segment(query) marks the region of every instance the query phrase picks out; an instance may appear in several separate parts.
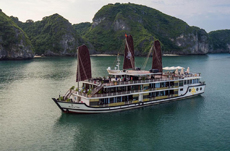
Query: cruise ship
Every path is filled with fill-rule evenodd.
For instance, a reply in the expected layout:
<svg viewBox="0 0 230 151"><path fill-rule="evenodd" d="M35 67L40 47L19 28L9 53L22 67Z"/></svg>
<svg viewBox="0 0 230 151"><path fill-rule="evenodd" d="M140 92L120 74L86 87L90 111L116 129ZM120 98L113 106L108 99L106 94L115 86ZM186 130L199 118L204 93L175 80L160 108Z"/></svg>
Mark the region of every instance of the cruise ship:
<svg viewBox="0 0 230 151"><path fill-rule="evenodd" d="M116 112L133 109L144 107L177 100L196 96L204 93L206 83L201 81L201 73L191 73L189 67L184 71L185 68L179 66L175 67L166 67L162 68L162 59L161 46L158 40L154 41L147 58L152 54L152 68L149 70L141 70L141 68L135 67L135 62L133 40L131 35L125 35L125 47L123 69L119 70L120 62L119 57L117 57L117 66L113 69L107 67L108 75L109 76L101 78L92 78L90 56L88 49L85 45L78 47L77 71L76 78L77 86L76 88L72 87L66 92L66 94L57 98L53 98L53 100L63 113L101 113ZM148 59L144 64L148 63ZM80 81L81 87L79 84Z"/></svg>

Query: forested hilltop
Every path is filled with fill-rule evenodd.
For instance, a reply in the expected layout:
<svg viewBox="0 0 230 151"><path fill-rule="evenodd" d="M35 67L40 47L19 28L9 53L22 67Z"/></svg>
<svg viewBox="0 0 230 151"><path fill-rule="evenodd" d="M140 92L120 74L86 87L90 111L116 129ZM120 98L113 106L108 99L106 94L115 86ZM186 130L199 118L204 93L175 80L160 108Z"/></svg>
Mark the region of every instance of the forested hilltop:
<svg viewBox="0 0 230 151"><path fill-rule="evenodd" d="M211 53L230 52L230 30L223 30L213 31L209 33L198 27L190 26L185 22L177 18L165 14L155 9L146 6L128 3L124 4L117 3L103 6L95 15L92 23L88 22L76 24L72 24L66 19L59 14L55 14L45 17L40 21L27 20L26 22L22 22L16 17L7 17L1 10L0 15L0 59L21 58L32 58L34 54L55 55L63 56L70 55L72 56L76 54L76 48L83 44L87 45L91 54L98 53L115 54L119 53L122 54L125 46L125 34L130 34L133 36L135 53L137 55L146 55L148 52L154 40L158 40L161 42L163 53L176 54L202 54Z"/></svg>
<svg viewBox="0 0 230 151"><path fill-rule="evenodd" d="M213 31L209 33L208 32L209 38L209 53L217 53L226 52L230 52L230 30L216 30L218 31Z"/></svg>
<svg viewBox="0 0 230 151"><path fill-rule="evenodd" d="M159 11L149 7L140 5L132 4L122 4L118 3L114 4L109 4L102 7L95 15L91 27L89 28L82 29L83 33L82 36L93 44L95 48L98 52L105 53L114 53L118 50L124 50L124 37L125 33L133 35L136 55L140 54L141 55L147 53L151 46L153 40L159 39L162 45L163 53L190 54L206 54L208 51L208 35L205 30L201 29L197 27L192 27L183 21L174 17L165 14ZM82 30L79 27L78 30Z"/></svg>
<svg viewBox="0 0 230 151"><path fill-rule="evenodd" d="M16 23L27 33L34 47L36 54L55 55L71 55L71 56L76 54L76 47L77 47L85 43L86 44L91 48L92 46L81 38L73 27L71 23L67 20L58 14L53 14L53 15L45 17L40 21L27 20L25 23L21 22L15 17L11 17L14 21Z"/></svg>
<svg viewBox="0 0 230 151"><path fill-rule="evenodd" d="M24 31L15 24L7 15L3 13L1 9L0 10L0 60L7 59L28 59L33 58L34 55L32 46L30 41L28 37Z"/></svg>

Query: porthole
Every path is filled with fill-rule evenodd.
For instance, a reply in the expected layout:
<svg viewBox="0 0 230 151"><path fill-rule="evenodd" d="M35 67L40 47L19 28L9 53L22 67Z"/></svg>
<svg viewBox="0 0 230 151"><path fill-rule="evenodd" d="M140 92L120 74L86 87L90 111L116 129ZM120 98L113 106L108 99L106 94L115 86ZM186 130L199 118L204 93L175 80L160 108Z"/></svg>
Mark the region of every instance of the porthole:
<svg viewBox="0 0 230 151"><path fill-rule="evenodd" d="M202 87L199 89L202 90Z"/></svg>
<svg viewBox="0 0 230 151"><path fill-rule="evenodd" d="M189 92L191 92L191 89L189 89Z"/></svg>
<svg viewBox="0 0 230 151"><path fill-rule="evenodd" d="M197 87L196 91L200 90L198 89Z"/></svg>

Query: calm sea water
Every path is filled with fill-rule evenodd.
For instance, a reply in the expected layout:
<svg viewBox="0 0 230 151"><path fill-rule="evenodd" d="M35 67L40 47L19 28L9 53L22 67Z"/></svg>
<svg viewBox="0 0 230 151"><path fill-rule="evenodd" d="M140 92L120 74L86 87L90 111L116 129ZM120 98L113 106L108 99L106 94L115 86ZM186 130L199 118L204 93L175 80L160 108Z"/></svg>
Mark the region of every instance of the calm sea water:
<svg viewBox="0 0 230 151"><path fill-rule="evenodd" d="M147 150L170 151L192 151L196 150L205 151L225 151L230 150L230 70L230 54L216 54L212 55L169 57L163 57L163 66L182 66L186 68L189 66L192 72L200 72L207 85L205 93L200 96L193 98L134 110L115 113L90 115L63 114L51 98L63 94L73 85L78 86L75 82L76 64L76 58L49 58L20 61L0 61L0 151L23 150L71 150L75 151L80 150ZM91 57L92 68L94 77L107 75L106 68L115 64L115 57ZM142 65L146 58L136 57L136 65ZM151 65L150 60L146 69L149 69Z"/></svg>

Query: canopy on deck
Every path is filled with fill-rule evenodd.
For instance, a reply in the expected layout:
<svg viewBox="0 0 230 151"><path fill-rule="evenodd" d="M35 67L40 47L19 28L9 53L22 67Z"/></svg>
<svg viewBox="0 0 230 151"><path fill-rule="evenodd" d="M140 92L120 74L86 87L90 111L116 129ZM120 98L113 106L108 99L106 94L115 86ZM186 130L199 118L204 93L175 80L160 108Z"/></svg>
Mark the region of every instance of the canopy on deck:
<svg viewBox="0 0 230 151"><path fill-rule="evenodd" d="M171 67L164 67L163 70L172 70L181 69L185 69L183 67L179 66L175 67L173 66Z"/></svg>
<svg viewBox="0 0 230 151"><path fill-rule="evenodd" d="M111 75L116 75L114 76L121 75L125 75L134 76L138 76L153 75L157 75L162 73L160 72L156 73L148 72L150 71L140 70L126 70L126 72L124 72L117 70L111 71L113 70L107 70L110 76Z"/></svg>

